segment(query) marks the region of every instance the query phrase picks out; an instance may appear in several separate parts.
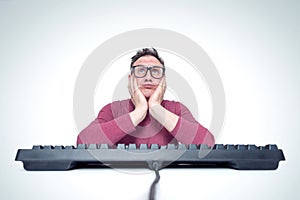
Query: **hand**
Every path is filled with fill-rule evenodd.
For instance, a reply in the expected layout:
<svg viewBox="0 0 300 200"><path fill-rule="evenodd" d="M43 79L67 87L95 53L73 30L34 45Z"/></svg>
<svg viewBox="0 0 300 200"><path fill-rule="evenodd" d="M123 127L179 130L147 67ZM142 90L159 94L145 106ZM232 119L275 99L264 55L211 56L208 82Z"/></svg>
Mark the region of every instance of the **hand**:
<svg viewBox="0 0 300 200"><path fill-rule="evenodd" d="M154 92L149 99L148 104L149 108L150 108L156 105L160 105L163 99L166 88L166 77L164 76L161 80L158 86Z"/></svg>
<svg viewBox="0 0 300 200"><path fill-rule="evenodd" d="M170 132L174 129L179 119L179 116L171 112L162 106L161 105L166 88L166 79L167 78L163 77L160 83L154 92L151 96L148 102L149 108L149 112L151 115L153 117Z"/></svg>
<svg viewBox="0 0 300 200"><path fill-rule="evenodd" d="M137 82L135 77L131 75L129 75L128 85L128 89L131 96L131 99L133 103L135 106L135 110L130 113L130 116L134 126L138 125L145 117L147 113L148 108L148 104L146 99L145 97L138 87Z"/></svg>
<svg viewBox="0 0 300 200"><path fill-rule="evenodd" d="M135 77L131 75L129 75L128 85L128 89L131 96L131 99L134 104L136 109L141 109L143 108L147 110L148 108L147 101L145 97L138 87L137 82Z"/></svg>

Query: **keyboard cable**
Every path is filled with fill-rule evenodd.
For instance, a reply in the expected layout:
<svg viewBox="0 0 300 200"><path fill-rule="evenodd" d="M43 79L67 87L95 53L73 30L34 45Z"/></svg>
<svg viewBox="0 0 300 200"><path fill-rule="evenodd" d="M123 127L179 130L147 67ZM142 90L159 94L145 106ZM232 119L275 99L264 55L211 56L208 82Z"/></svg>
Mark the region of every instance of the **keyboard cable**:
<svg viewBox="0 0 300 200"><path fill-rule="evenodd" d="M156 177L155 178L155 179L152 184L150 188L149 200L155 200L155 198L156 186L160 179L159 170L159 164L157 162L153 162L152 167L152 168L155 172Z"/></svg>

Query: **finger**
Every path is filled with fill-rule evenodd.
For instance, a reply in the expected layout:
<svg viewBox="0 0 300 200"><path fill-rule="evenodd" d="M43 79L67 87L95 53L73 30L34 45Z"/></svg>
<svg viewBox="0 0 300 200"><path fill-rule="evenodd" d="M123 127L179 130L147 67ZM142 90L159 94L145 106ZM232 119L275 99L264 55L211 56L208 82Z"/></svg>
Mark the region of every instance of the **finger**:
<svg viewBox="0 0 300 200"><path fill-rule="evenodd" d="M133 86L132 75L130 75L128 81L128 88L129 92L131 95L132 96L134 89L133 91Z"/></svg>
<svg viewBox="0 0 300 200"><path fill-rule="evenodd" d="M133 90L134 92L139 89L138 86L136 78L133 76L132 75L132 80Z"/></svg>
<svg viewBox="0 0 300 200"><path fill-rule="evenodd" d="M166 78L164 75L163 86L164 90L166 90L167 85Z"/></svg>
<svg viewBox="0 0 300 200"><path fill-rule="evenodd" d="M164 76L161 80L159 85L162 87L164 87L166 83L165 77Z"/></svg>
<svg viewBox="0 0 300 200"><path fill-rule="evenodd" d="M136 90L136 84L135 77L133 76L131 76L131 91L134 93Z"/></svg>
<svg viewBox="0 0 300 200"><path fill-rule="evenodd" d="M162 80L162 83L163 87L166 87L166 77L164 76Z"/></svg>
<svg viewBox="0 0 300 200"><path fill-rule="evenodd" d="M165 77L163 77L160 82L159 86L163 92L164 90L165 92L166 86L166 82Z"/></svg>
<svg viewBox="0 0 300 200"><path fill-rule="evenodd" d="M128 83L127 87L130 94L131 94L131 90L130 92L131 88L130 90L131 86L131 75L128 75Z"/></svg>

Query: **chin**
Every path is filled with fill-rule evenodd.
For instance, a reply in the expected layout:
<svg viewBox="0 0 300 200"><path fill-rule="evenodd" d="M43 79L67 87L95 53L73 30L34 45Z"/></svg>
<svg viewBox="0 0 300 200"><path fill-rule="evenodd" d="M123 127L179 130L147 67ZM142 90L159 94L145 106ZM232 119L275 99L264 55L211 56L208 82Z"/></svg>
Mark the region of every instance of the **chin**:
<svg viewBox="0 0 300 200"><path fill-rule="evenodd" d="M149 98L153 93L153 91L142 91L142 92L145 97L145 98Z"/></svg>

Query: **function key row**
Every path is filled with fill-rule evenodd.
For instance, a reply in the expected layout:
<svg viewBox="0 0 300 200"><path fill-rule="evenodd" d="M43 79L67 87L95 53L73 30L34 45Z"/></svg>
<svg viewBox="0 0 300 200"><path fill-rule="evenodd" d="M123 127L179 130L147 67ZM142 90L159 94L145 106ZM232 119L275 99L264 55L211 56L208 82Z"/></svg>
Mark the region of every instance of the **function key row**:
<svg viewBox="0 0 300 200"><path fill-rule="evenodd" d="M138 150L145 150L149 149L153 150L164 149L177 149L179 150L184 149L182 150L189 149L208 149L210 148L206 145L202 145L190 144L189 145L181 144L177 145L173 144L164 145L152 144L151 145L143 144L138 145L134 144L120 144L116 145L100 144L78 144L77 147L73 146L69 146L55 145L57 146L47 145L44 146L40 145L34 145L32 149L37 149L35 150L43 149L47 149L45 150L52 149L116 149L133 150L137 149Z"/></svg>
<svg viewBox="0 0 300 200"><path fill-rule="evenodd" d="M277 145L271 144L270 144L263 146L257 146L252 144L242 145L237 145L225 144L227 145L221 144L217 144L213 146L213 149L223 150L221 149L228 150L278 150Z"/></svg>
<svg viewBox="0 0 300 200"><path fill-rule="evenodd" d="M78 144L77 148L74 146L69 146L55 145L57 146L48 145L44 146L40 145L35 145L32 149L40 150L41 149L49 150L54 149L54 150L65 149L99 149L113 149L136 150L134 149L141 150L149 150L147 149L154 150L162 149L177 150L208 150L212 149L217 150L278 150L277 145L273 145L269 144L264 146L249 145L245 145L215 144L214 146L210 147L208 145L204 144L197 145L195 144L187 144L189 145L181 144L176 145L174 144L163 145L153 144L149 145L145 144L138 145L134 144L119 144L115 146L113 144L113 146L106 144Z"/></svg>
<svg viewBox="0 0 300 200"><path fill-rule="evenodd" d="M56 149L56 150L61 149L76 149L76 147L72 145L68 146L56 145L55 146L49 145L41 146L43 145L34 145L32 148L32 149L37 150L43 149L47 150Z"/></svg>

